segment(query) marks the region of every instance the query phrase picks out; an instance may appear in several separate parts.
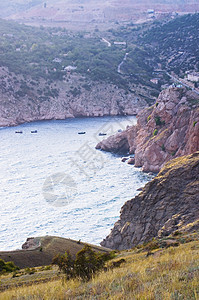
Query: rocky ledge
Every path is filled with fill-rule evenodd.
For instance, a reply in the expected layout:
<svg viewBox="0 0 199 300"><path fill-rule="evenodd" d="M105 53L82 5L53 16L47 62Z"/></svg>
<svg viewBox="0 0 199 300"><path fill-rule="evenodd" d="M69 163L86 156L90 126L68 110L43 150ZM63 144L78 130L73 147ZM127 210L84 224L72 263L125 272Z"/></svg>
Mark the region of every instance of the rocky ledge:
<svg viewBox="0 0 199 300"><path fill-rule="evenodd" d="M161 92L155 105L149 108L146 108L139 113L137 117L137 125L129 127L124 131L108 138L99 143L96 148L106 151L115 152L130 152L130 154L135 154L135 167L143 167L143 171L150 172L159 172L166 162L167 162L173 158L193 153L199 150L199 96L195 93L184 88L170 88Z"/></svg>
<svg viewBox="0 0 199 300"><path fill-rule="evenodd" d="M100 245L113 249L117 249L119 250L132 248L134 246L148 241L154 237L160 237L167 236L177 231L191 231L199 229L199 151L191 155L181 157L170 161L152 181L145 186L140 194L131 200L126 202L122 208L120 218L115 224L110 234L103 241Z"/></svg>

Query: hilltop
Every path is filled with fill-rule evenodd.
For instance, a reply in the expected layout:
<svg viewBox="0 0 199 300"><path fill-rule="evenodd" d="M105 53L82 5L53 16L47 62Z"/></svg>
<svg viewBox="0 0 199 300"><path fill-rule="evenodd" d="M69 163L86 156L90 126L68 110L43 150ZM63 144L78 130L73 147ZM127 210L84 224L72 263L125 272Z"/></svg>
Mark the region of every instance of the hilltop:
<svg viewBox="0 0 199 300"><path fill-rule="evenodd" d="M53 259L58 253L63 254L68 250L74 258L78 251L82 250L81 249L87 244L82 242L64 238L52 236L46 236L44 237L40 237L28 238L26 242L22 246L23 250L8 251L0 252L0 259L3 259L5 261L12 261L21 269L25 268L29 268L41 266L46 266L51 264ZM103 254L111 250L109 249L93 245L90 245L94 251L101 251Z"/></svg>

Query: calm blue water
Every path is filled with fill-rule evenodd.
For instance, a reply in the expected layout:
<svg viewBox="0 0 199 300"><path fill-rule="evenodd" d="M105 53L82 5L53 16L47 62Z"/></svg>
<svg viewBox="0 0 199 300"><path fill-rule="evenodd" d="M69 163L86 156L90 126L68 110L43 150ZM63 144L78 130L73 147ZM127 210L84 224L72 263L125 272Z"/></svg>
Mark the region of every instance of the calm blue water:
<svg viewBox="0 0 199 300"><path fill-rule="evenodd" d="M55 235L84 241L97 244L105 237L118 219L121 206L139 192L135 191L150 180L150 176L143 174L141 170L121 162L121 156L94 150L98 140L105 138L97 136L99 132L105 132L109 135L132 124L136 123L135 117L128 118L124 117L106 117L102 118L72 119L61 121L49 121L24 124L16 127L0 129L0 183L0 250L19 249L26 238L32 236ZM16 134L15 130L22 130L24 134ZM38 134L30 134L31 130L38 130ZM86 135L78 135L79 131L85 131Z"/></svg>

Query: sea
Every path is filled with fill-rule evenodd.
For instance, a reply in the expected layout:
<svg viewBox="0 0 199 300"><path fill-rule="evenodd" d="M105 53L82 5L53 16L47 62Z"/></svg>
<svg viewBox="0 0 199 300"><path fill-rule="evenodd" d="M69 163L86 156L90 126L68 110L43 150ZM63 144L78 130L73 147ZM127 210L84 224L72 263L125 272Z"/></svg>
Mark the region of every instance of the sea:
<svg viewBox="0 0 199 300"><path fill-rule="evenodd" d="M119 152L114 154L94 149L96 144L103 139L126 128L126 126L136 124L136 117L117 117L77 118L72 119L43 121L28 123L14 127L0 128L0 251L20 249L28 237L44 236L48 235L69 238L99 245L102 240L109 234L111 229L120 216L120 210L124 203L139 193L138 189L143 186L151 179L151 175L146 174L140 169L121 161L122 156Z"/></svg>

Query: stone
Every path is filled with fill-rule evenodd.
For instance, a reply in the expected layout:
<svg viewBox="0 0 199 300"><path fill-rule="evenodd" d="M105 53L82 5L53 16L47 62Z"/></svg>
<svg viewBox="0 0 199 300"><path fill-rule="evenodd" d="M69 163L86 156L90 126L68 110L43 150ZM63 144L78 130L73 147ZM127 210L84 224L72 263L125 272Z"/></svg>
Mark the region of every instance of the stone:
<svg viewBox="0 0 199 300"><path fill-rule="evenodd" d="M154 237L162 238L176 232L199 230L199 152L187 156L176 158L167 163L156 177L143 188L141 193L125 203L121 209L120 218L116 223L110 233L101 243L102 246L118 250L129 249L139 244L147 242Z"/></svg>
<svg viewBox="0 0 199 300"><path fill-rule="evenodd" d="M149 108L147 108L138 113L137 118L137 125L130 126L119 135L117 134L110 137L104 140L97 145L98 148L105 151L117 152L121 143L125 143L123 150L135 155L135 167L142 167L143 172L152 172L157 173L165 164L167 162L173 158L193 153L199 150L199 96L191 91L188 91L184 88L179 90L178 88L170 88L161 92L157 100L158 106L155 105ZM196 108L193 108L192 104L193 100L198 103Z"/></svg>
<svg viewBox="0 0 199 300"><path fill-rule="evenodd" d="M125 162L129 159L127 157L123 157L121 160L123 162Z"/></svg>
<svg viewBox="0 0 199 300"><path fill-rule="evenodd" d="M128 158L127 164L132 165L136 164L135 163L135 158L130 158L129 160Z"/></svg>

